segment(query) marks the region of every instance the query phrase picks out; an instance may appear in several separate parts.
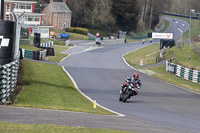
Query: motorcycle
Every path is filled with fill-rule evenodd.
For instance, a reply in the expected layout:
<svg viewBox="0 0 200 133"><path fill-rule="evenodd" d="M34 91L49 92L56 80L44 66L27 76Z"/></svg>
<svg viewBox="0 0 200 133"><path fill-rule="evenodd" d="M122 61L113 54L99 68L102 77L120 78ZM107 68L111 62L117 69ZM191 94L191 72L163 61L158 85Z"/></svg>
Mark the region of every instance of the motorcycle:
<svg viewBox="0 0 200 133"><path fill-rule="evenodd" d="M122 88L120 92L120 96L119 101L126 102L128 98L129 100L131 97L132 96L136 96L138 93L137 89L140 89L140 85L139 87L138 83L134 82L129 81L131 80L126 80L126 83L124 84L122 84Z"/></svg>

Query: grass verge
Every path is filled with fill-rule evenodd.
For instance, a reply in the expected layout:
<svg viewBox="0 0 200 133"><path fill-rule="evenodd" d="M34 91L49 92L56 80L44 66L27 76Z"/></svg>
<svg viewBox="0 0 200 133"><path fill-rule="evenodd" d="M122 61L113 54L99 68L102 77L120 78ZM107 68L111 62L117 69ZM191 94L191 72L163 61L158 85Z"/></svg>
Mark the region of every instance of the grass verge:
<svg viewBox="0 0 200 133"><path fill-rule="evenodd" d="M126 131L120 131L108 129L100 129L94 128L76 127L72 127L56 125L48 124L16 124L6 123L0 122L0 133L12 133L10 132L17 133L50 133L83 133L130 133Z"/></svg>
<svg viewBox="0 0 200 133"><path fill-rule="evenodd" d="M53 47L55 52L55 56L48 56L47 59L49 61L55 62L59 62L64 58L69 55L62 53L60 53L70 48L70 45L69 47L61 46L58 45Z"/></svg>
<svg viewBox="0 0 200 133"><path fill-rule="evenodd" d="M190 48L191 54L191 60L188 59L188 52L189 48L188 45L186 45L181 49L174 47L170 49L166 50L166 52L164 54L164 59L168 59L174 57L175 57L175 60L173 60L173 63L179 64L188 68L198 70L200 71L200 63L198 55L193 52L192 49L193 48Z"/></svg>
<svg viewBox="0 0 200 133"><path fill-rule="evenodd" d="M23 77L24 85L22 90L18 97L18 98L14 104L14 106L28 107L39 108L43 108L61 110L92 113L110 115L114 113L112 113L105 110L99 107L95 109L93 109L93 103L92 103L80 94L74 87L70 79L64 72L60 66L42 63L37 62L27 61L22 61L22 62L24 70L24 75Z"/></svg>
<svg viewBox="0 0 200 133"><path fill-rule="evenodd" d="M156 77L164 81L178 86L189 89L190 90L200 93L200 85L196 83L194 83L190 81L185 80L175 75L165 71L166 66L164 65L162 66L153 67L143 68L154 72L152 72L152 73L154 77Z"/></svg>
<svg viewBox="0 0 200 133"><path fill-rule="evenodd" d="M176 76L177 75L171 74L165 71L165 66L158 66L154 67L142 68L140 71L150 74L160 79L169 83L174 84L181 87L186 88L190 90L195 91L200 93L200 88L199 84L188 81ZM148 46L132 52L124 56L125 60L132 66L141 66L141 60L143 60L144 64L142 65L147 65L155 63L156 59L155 59L159 44L155 44ZM177 61L183 65L188 67L189 66L193 68L199 68L200 65L198 60L198 56L196 55L192 52L191 54L193 58L189 61L188 60L186 57L187 57L187 47L185 47L181 50L175 47L169 49L165 52L164 56L167 60L167 58L175 57L177 59L174 61ZM141 69L141 68L136 67L139 69ZM196 56L196 58L193 57ZM136 57L138 58L133 58Z"/></svg>
<svg viewBox="0 0 200 133"><path fill-rule="evenodd" d="M164 21L165 25L164 28L160 31L161 33L166 31L169 27L170 25L169 21L165 20Z"/></svg>
<svg viewBox="0 0 200 133"><path fill-rule="evenodd" d="M38 51L42 50L42 49L32 46L33 45L20 44L20 48L26 49L27 50Z"/></svg>
<svg viewBox="0 0 200 133"><path fill-rule="evenodd" d="M140 66L156 63L156 57L159 50L159 44L154 44L152 45L151 45L147 47L142 48L135 51L131 52L130 53L125 55L124 57L127 62L128 63L132 66Z"/></svg>

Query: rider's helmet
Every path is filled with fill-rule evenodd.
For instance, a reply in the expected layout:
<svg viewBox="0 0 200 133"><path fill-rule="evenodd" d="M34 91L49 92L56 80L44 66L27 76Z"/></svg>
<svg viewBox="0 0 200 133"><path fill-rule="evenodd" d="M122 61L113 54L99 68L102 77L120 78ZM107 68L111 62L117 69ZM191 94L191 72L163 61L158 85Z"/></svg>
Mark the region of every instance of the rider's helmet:
<svg viewBox="0 0 200 133"><path fill-rule="evenodd" d="M136 73L133 75L134 79L134 80L138 80L139 76L139 75L140 74Z"/></svg>

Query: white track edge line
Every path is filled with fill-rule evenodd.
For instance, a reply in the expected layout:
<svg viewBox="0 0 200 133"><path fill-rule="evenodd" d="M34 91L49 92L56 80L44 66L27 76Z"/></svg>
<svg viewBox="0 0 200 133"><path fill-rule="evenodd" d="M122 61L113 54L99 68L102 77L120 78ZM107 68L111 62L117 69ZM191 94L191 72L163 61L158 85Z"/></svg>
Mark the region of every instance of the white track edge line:
<svg viewBox="0 0 200 133"><path fill-rule="evenodd" d="M62 68L67 75L68 75L72 82L77 91L86 98L93 103L94 103L94 100L89 97L86 95L81 91L73 78L67 71L64 67L63 65ZM118 116L122 117L126 116L125 115L114 111L103 106L97 103L96 104L96 105L108 111L118 115ZM70 56L70 53L69 55L62 59L59 63L61 62ZM75 46L76 46L76 45L74 42Z"/></svg>

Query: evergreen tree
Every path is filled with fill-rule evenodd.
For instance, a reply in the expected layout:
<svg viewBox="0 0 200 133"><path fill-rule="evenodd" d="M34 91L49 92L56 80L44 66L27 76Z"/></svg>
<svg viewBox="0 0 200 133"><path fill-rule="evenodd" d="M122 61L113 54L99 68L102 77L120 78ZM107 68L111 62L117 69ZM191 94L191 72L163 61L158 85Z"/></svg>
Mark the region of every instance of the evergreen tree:
<svg viewBox="0 0 200 133"><path fill-rule="evenodd" d="M112 13L116 21L116 27L117 25L120 29L121 30L128 31L132 31L136 29L138 20L138 16L139 10L137 2L137 0L113 0Z"/></svg>

